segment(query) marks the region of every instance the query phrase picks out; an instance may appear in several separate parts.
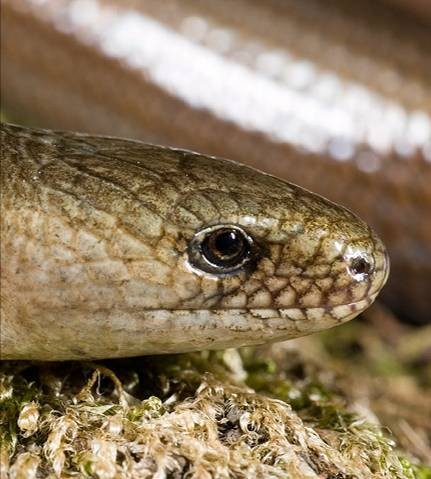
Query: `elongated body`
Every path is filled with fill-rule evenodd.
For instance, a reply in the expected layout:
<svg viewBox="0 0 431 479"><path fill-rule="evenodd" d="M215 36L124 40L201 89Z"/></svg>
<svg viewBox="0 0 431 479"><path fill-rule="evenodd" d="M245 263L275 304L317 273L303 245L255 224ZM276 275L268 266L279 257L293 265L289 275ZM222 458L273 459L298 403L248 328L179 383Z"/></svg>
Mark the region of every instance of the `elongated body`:
<svg viewBox="0 0 431 479"><path fill-rule="evenodd" d="M385 298L396 311L416 321L429 321L431 308L431 187L431 29L420 21L376 1L314 0L309 1L189 0L183 1L83 0L2 0L2 105L12 117L34 125L129 137L196 150L237 160L292 181L351 208L373 226L388 246L393 267Z"/></svg>
<svg viewBox="0 0 431 479"><path fill-rule="evenodd" d="M1 189L1 289L1 358L59 359L111 357L173 352L261 343L303 335L339 324L357 315L373 301L388 276L388 263L385 248L369 227L350 212L296 186L244 166L225 160L119 139L34 130L2 124Z"/></svg>

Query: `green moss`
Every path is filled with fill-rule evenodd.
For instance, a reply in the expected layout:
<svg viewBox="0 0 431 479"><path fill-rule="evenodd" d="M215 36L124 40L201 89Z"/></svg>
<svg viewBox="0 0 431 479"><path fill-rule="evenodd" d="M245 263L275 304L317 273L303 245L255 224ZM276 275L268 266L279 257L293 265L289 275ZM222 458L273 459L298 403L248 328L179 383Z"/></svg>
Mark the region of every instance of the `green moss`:
<svg viewBox="0 0 431 479"><path fill-rule="evenodd" d="M431 479L431 467L425 466L412 465L408 460L404 460L403 462L404 470L406 477L414 479Z"/></svg>
<svg viewBox="0 0 431 479"><path fill-rule="evenodd" d="M384 412L395 404L389 382L379 386L386 376L382 369L371 367L379 358L375 351L381 350L389 356L392 349L397 362L403 362L391 343L387 348L366 325L353 325L352 332L341 331L338 341L322 336L238 351L210 352L87 363L39 364L6 362L0 363L1 466L12 478L35 470L41 478L53 473L63 477L129 477L131 473L152 475L164 472L172 477L201 477L203 471L210 477L351 478L429 479L430 470L414 457L417 451L402 450L403 436L391 437L388 429L369 419L380 411L373 395L377 392L379 401L387 395L388 401L382 405ZM422 388L411 395L416 415L420 410L419 397L427 408L429 390ZM399 420L409 423L410 406L394 416L394 422L387 423L394 431ZM391 373L389 378L404 378L415 358ZM357 409L357 403L364 394L375 410ZM365 348L373 342L372 353ZM424 437L429 433L425 429L419 433Z"/></svg>

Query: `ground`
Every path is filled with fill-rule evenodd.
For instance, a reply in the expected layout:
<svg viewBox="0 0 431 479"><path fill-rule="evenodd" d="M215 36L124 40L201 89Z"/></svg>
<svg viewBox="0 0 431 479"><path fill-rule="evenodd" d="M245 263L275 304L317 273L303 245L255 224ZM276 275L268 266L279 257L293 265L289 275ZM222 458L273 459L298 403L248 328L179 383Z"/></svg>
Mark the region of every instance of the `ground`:
<svg viewBox="0 0 431 479"><path fill-rule="evenodd" d="M402 325L381 307L373 307L363 318L319 335L256 348L89 363L55 363L3 362L0 366L1 478L73 477L110 478L287 478L352 479L386 478L427 479L431 476L431 420L431 326L419 329Z"/></svg>

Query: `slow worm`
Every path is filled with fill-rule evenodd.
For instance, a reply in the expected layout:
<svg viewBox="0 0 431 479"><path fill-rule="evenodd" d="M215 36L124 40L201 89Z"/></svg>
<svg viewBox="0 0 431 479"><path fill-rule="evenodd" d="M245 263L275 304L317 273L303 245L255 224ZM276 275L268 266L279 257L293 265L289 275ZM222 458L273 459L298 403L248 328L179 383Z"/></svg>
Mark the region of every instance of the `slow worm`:
<svg viewBox="0 0 431 479"><path fill-rule="evenodd" d="M35 130L4 124L1 128L2 153L1 160L1 254L2 294L1 358L48 360L132 356L240 346L295 337L328 328L353 318L372 303L388 275L388 259L383 245L369 227L350 212L296 186L237 163L184 151L152 146L137 141Z"/></svg>

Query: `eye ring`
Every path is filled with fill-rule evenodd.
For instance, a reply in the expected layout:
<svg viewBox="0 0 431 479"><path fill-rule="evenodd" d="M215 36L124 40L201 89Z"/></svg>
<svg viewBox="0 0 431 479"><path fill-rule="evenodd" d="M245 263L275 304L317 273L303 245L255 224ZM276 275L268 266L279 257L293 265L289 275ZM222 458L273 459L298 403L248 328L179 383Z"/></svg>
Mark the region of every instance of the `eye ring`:
<svg viewBox="0 0 431 479"><path fill-rule="evenodd" d="M240 273L242 271L250 271L255 264L259 256L259 249L251 236L246 233L243 229L236 225L226 224L222 224L204 228L195 234L189 244L188 249L189 263L195 268L204 272L220 276L232 275Z"/></svg>

